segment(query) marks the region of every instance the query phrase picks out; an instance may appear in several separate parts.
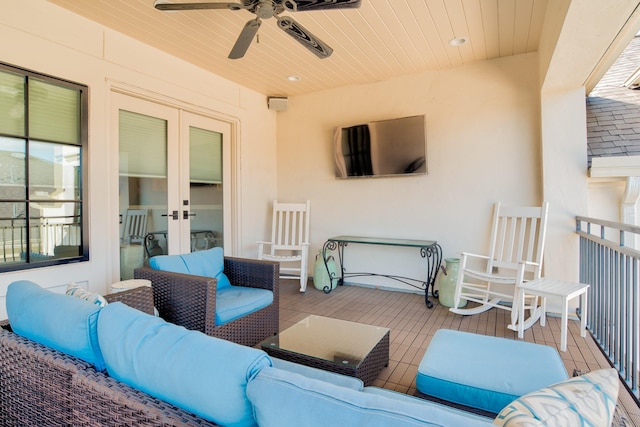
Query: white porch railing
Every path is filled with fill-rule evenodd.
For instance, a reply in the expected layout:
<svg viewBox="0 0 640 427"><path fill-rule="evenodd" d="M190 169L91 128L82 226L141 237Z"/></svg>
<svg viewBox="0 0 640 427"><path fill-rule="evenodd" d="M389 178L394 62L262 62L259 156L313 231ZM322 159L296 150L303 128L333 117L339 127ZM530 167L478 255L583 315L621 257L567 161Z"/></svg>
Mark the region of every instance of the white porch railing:
<svg viewBox="0 0 640 427"><path fill-rule="evenodd" d="M44 259L53 257L55 247L61 245L82 245L81 228L78 217L72 216L54 217L30 218L31 224L27 234L27 226L24 218L0 218L0 263L8 263L25 260L27 250L32 257L40 257Z"/></svg>
<svg viewBox="0 0 640 427"><path fill-rule="evenodd" d="M640 405L638 385L639 366L640 324L639 304L640 292L640 251L632 247L640 235L640 227L592 218L576 216L576 231L580 238L580 282L590 284L588 303L587 327L604 354L618 371L623 382Z"/></svg>

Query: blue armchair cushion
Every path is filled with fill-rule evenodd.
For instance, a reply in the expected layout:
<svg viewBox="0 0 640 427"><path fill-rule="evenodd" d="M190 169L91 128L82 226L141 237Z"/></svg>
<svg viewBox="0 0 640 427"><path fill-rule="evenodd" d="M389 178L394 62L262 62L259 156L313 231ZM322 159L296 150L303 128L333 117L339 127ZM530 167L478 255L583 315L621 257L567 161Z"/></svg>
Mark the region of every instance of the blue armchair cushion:
<svg viewBox="0 0 640 427"><path fill-rule="evenodd" d="M216 304L215 321L216 325L223 325L244 316L259 310L272 304L273 300L273 292L265 289L238 287L240 286L229 286L222 289L218 289L216 293Z"/></svg>
<svg viewBox="0 0 640 427"><path fill-rule="evenodd" d="M418 368L416 387L421 393L448 401L496 413L518 397L568 378L564 364L556 349L552 347L520 341L453 330L440 329L434 335Z"/></svg>
<svg viewBox="0 0 640 427"><path fill-rule="evenodd" d="M217 289L222 289L232 285L223 271L224 267L224 253L222 248L216 247L207 250L178 255L162 255L153 257L149 260L149 264L152 269L193 275L213 278L217 278Z"/></svg>
<svg viewBox="0 0 640 427"><path fill-rule="evenodd" d="M120 381L220 425L241 427L255 425L251 406L246 396L246 384L262 368L271 365L270 359L263 351L216 338L172 324L116 302L102 309L98 322L98 335L109 375Z"/></svg>
<svg viewBox="0 0 640 427"><path fill-rule="evenodd" d="M391 398L373 393L368 393L351 389L276 368L266 368L262 369L247 385L247 395L253 406L257 423L262 427L289 427L362 426L373 427L460 426L471 427L492 425L490 419L456 410L430 402L408 397L404 399L398 394L397 398Z"/></svg>
<svg viewBox="0 0 640 427"><path fill-rule="evenodd" d="M85 300L49 291L30 281L23 280L12 283L8 286L6 300L7 315L14 333L94 365L96 370L101 371L105 370L105 365L98 341L97 334L97 326L98 314L101 308Z"/></svg>

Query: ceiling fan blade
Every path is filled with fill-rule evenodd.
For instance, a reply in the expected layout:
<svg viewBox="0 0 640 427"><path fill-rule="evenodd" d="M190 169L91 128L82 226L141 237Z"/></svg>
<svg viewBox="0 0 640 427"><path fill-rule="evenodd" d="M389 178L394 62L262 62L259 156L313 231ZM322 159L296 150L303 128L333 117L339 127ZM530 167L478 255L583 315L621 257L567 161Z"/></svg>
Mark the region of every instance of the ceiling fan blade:
<svg viewBox="0 0 640 427"><path fill-rule="evenodd" d="M291 18L287 16L288 17L278 17L278 26L284 31L291 36L321 59L329 57L334 50L308 31L301 25Z"/></svg>
<svg viewBox="0 0 640 427"><path fill-rule="evenodd" d="M237 59L242 58L245 54L257 33L259 28L261 24L261 20L257 18L247 22L244 27L232 49L228 57L230 59Z"/></svg>
<svg viewBox="0 0 640 427"><path fill-rule="evenodd" d="M197 3L173 3L168 0L157 0L154 2L154 6L157 10L166 11L191 10L214 9L226 9L235 10L246 9L241 3L217 3L213 2Z"/></svg>
<svg viewBox="0 0 640 427"><path fill-rule="evenodd" d="M290 12L318 10L355 8L359 8L362 0L282 0L281 2L283 7Z"/></svg>

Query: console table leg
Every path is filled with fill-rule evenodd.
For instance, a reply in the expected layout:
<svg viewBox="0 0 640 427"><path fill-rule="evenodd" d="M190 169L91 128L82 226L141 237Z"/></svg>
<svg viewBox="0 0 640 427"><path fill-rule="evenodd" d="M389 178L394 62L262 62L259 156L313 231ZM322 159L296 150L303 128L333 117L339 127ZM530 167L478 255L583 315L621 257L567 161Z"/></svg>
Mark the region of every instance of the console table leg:
<svg viewBox="0 0 640 427"><path fill-rule="evenodd" d="M331 251L335 250L338 245L335 241L330 240L324 243L322 254L325 268L327 272L329 279L329 285L323 288L323 292L329 294L333 289L333 282L334 280L338 281L338 285L342 285L342 278L339 279L335 277L335 273L331 272L328 265L328 260L327 251ZM339 249L341 269L342 270L342 257ZM342 271L342 277L344 275L344 271Z"/></svg>
<svg viewBox="0 0 640 427"><path fill-rule="evenodd" d="M429 288L431 287L432 294L434 298L438 298L438 293L435 289L435 282L436 276L441 264L442 258L442 251L439 244L436 243L430 246L420 248L420 253L423 258L426 258L427 264L427 279L425 283L425 303L428 308L432 308L433 304L429 299Z"/></svg>

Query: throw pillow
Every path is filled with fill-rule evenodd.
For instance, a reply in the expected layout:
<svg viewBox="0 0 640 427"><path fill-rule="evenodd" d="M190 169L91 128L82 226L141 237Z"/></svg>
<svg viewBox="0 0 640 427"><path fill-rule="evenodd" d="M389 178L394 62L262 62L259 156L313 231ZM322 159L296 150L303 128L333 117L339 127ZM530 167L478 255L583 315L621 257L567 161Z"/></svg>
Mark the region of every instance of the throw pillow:
<svg viewBox="0 0 640 427"><path fill-rule="evenodd" d="M530 426L563 427L571 425L610 426L617 400L618 392L618 375L616 369L610 368L593 371L587 374L564 381L528 394L516 400L504 408L495 419L493 424L500 426Z"/></svg>
<svg viewBox="0 0 640 427"><path fill-rule="evenodd" d="M83 299L99 307L103 307L107 305L106 299L100 294L91 292L87 290L72 282L73 283L68 284L66 291L66 295L68 295Z"/></svg>

